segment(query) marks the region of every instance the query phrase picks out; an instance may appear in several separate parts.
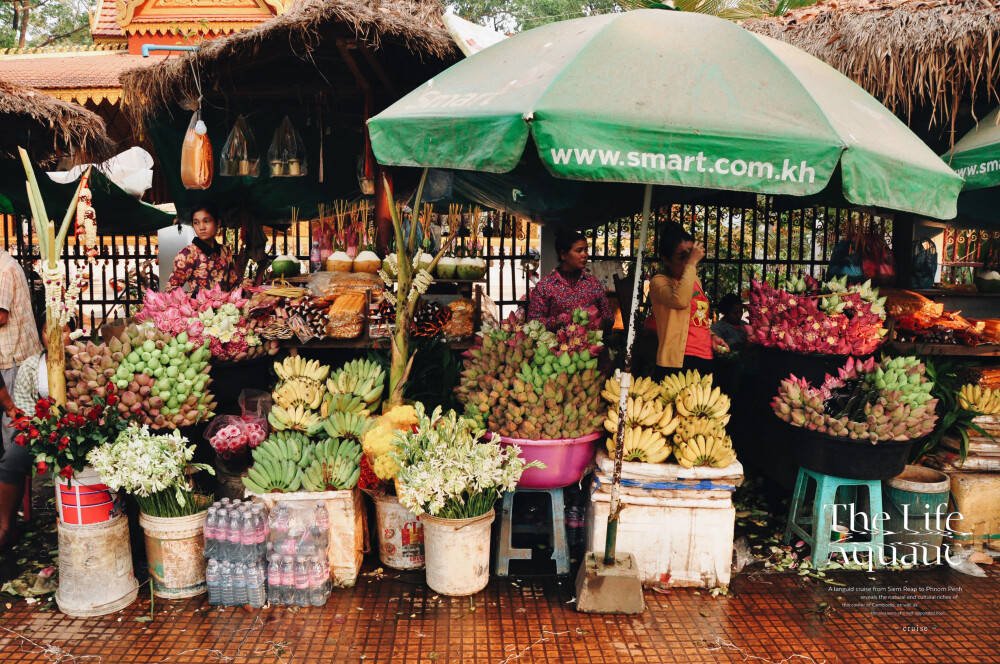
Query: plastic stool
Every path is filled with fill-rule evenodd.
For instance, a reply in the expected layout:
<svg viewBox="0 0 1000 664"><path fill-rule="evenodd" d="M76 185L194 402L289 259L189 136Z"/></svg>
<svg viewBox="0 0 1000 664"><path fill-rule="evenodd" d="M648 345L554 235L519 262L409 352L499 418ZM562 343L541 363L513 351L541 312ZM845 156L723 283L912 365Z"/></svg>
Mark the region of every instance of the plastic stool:
<svg viewBox="0 0 1000 664"><path fill-rule="evenodd" d="M518 489L504 494L497 547L497 556L494 573L498 576L509 576L509 564L511 560L526 560L531 558L532 549L515 549L512 545L512 538L515 527L512 522L512 514L515 495L527 493L547 493L550 497L552 512L552 526L550 530L553 554L553 558L556 562L557 574L568 575L570 571L563 490L559 489Z"/></svg>
<svg viewBox="0 0 1000 664"><path fill-rule="evenodd" d="M872 517L882 513L882 492L880 480L858 480L835 477L800 468L798 474L784 538L785 544L792 544L796 535L811 546L813 565L817 568L825 567L829 562L834 545L838 553L851 554L856 551L869 551L873 566L881 567L876 551L881 552L884 545L883 529L880 524L872 524ZM855 505L857 488L866 488L868 495L868 508L866 513L870 537L870 542L832 541L833 505L838 503L837 496L841 489L855 492ZM807 489L810 478L816 482L816 487L811 514L806 514ZM842 508L838 513L838 525L850 525L848 516Z"/></svg>

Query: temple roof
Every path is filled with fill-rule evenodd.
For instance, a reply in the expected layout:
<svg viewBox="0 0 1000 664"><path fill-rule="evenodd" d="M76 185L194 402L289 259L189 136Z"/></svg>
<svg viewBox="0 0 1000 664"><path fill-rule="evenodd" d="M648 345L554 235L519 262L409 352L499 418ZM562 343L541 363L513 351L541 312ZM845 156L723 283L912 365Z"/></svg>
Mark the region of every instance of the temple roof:
<svg viewBox="0 0 1000 664"><path fill-rule="evenodd" d="M121 83L118 75L126 70L155 63L165 59L165 55L156 55L146 58L124 52L90 51L53 52L7 56L0 56L0 78L14 84L36 88L65 101L85 102L89 99L97 103L105 99L112 103L117 102L121 95Z"/></svg>
<svg viewBox="0 0 1000 664"><path fill-rule="evenodd" d="M91 34L95 43L109 43L107 42L126 44L125 30L116 22L118 11L115 0L99 0L96 10L91 15L90 20Z"/></svg>

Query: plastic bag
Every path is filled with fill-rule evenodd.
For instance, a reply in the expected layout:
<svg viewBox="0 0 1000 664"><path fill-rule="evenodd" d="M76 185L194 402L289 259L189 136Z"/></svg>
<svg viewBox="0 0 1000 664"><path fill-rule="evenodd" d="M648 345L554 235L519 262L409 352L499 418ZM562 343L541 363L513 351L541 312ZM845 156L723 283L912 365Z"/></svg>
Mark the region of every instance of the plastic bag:
<svg viewBox="0 0 1000 664"><path fill-rule="evenodd" d="M871 280L873 286L894 286L896 278L895 260L891 250L881 234L869 231L862 234L859 239L858 247L862 257L862 270L865 278Z"/></svg>
<svg viewBox="0 0 1000 664"><path fill-rule="evenodd" d="M267 416L271 409L273 402L270 392L252 389L243 389L238 397L238 401L243 417L253 416L261 420L266 421Z"/></svg>
<svg viewBox="0 0 1000 664"><path fill-rule="evenodd" d="M324 605L331 593L332 587L329 557L330 527L330 516L324 501L280 500L269 513L269 541L266 548L269 567L268 600L273 604L305 606L309 605L318 606ZM302 575L300 571L307 571L308 575Z"/></svg>
<svg viewBox="0 0 1000 664"><path fill-rule="evenodd" d="M252 133L243 116L239 116L223 148L220 158L220 174L224 176L235 176L258 177L259 173L259 153Z"/></svg>
<svg viewBox="0 0 1000 664"><path fill-rule="evenodd" d="M201 117L201 111L199 108L193 115L186 132L182 146L181 159L181 179L185 188L194 190L207 189L211 184L213 177L213 153L211 143L207 134L207 128Z"/></svg>
<svg viewBox="0 0 1000 664"><path fill-rule="evenodd" d="M933 288L938 267L938 260L937 249L932 239L925 236L914 241L913 245L910 287L917 289L928 289Z"/></svg>
<svg viewBox="0 0 1000 664"><path fill-rule="evenodd" d="M292 124L287 115L276 130L270 147L268 151L268 159L270 167L270 173L272 177L296 177L305 176L308 172L305 146L299 134Z"/></svg>

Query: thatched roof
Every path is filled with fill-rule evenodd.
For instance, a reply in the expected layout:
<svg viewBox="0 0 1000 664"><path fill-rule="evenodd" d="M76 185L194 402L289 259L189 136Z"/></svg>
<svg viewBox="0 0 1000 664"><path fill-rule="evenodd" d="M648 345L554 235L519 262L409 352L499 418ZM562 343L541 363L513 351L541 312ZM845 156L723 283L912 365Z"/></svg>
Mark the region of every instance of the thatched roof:
<svg viewBox="0 0 1000 664"><path fill-rule="evenodd" d="M356 86L357 69L365 68L371 75L373 87L394 77L408 78L407 71L385 72L384 65L375 63L372 53L389 49L409 55L400 70L419 69L420 62L457 59L459 53L441 20L442 4L436 0L298 0L291 10L252 29L226 37L202 42L200 52L170 58L157 65L123 73L125 109L134 122L141 125L151 116L185 99L195 99L198 95L192 73L192 63L199 69L204 95L253 96L255 88L267 83L275 87L284 85L289 96L293 96L297 85L307 80L316 85L334 85L323 61L339 60L339 68L353 75L349 82ZM357 45L366 50L356 60L372 64L359 67L345 51L347 41L352 49ZM294 79L300 69L304 79ZM400 95L410 90L406 88L398 91Z"/></svg>
<svg viewBox="0 0 1000 664"><path fill-rule="evenodd" d="M102 161L114 154L114 145L107 135L104 122L99 116L77 105L58 100L37 90L0 81L0 158L16 157L18 145L27 149L36 163L50 163L63 156L72 154L79 161Z"/></svg>
<svg viewBox="0 0 1000 664"><path fill-rule="evenodd" d="M792 44L823 60L856 82L907 122L918 108L920 119L953 129L961 103L966 103L965 114L978 103L995 102L1000 81L1000 0L824 0L812 6L792 11L780 17L743 21L744 28Z"/></svg>

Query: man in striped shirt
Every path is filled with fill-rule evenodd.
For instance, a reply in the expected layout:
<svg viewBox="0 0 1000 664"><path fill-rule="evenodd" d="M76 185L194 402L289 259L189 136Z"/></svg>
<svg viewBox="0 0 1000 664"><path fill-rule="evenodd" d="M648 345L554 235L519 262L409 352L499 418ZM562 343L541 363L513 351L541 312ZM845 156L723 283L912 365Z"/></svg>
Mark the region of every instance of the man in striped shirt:
<svg viewBox="0 0 1000 664"><path fill-rule="evenodd" d="M0 249L0 373L6 386L14 386L19 365L28 357L41 352L42 348L32 310L29 287L23 269L7 251ZM0 551L8 548L17 537L16 523L17 511L23 497L25 478L31 467L31 459L27 450L14 443L10 417L9 412L2 417L3 455L0 459Z"/></svg>

